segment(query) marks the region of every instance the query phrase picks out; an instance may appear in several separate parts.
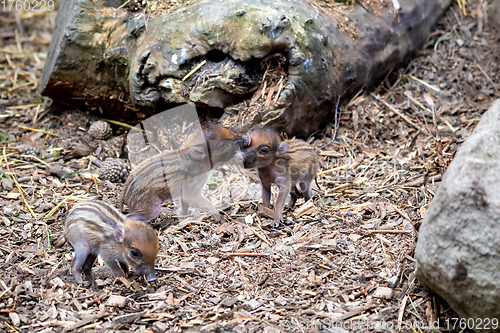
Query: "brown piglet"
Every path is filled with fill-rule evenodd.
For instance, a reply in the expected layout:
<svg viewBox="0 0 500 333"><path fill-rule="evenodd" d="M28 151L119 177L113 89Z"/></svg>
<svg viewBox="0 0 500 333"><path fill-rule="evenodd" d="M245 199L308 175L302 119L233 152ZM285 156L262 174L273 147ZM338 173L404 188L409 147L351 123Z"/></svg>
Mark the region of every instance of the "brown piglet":
<svg viewBox="0 0 500 333"><path fill-rule="evenodd" d="M110 269L115 277L125 276L131 267L138 275L144 275L147 281L151 282L156 280L154 265L159 247L157 233L148 225L144 223L127 219L116 209L110 205L101 201L92 200L82 202L73 207L67 215L64 226L64 236L67 242L71 244L76 254L71 265L71 271L77 282L82 284L82 272L87 277L94 288L96 287L92 269L93 264L99 254Z"/></svg>
<svg viewBox="0 0 500 333"><path fill-rule="evenodd" d="M221 215L211 202L203 196L201 190L208 178L209 171L218 163L225 163L234 157L240 150L242 143L242 138L230 130L214 123L204 123L201 130L191 135L180 149L176 151L161 153L143 161L131 172L123 188L120 203L120 209L123 213L123 204L127 205L129 209L128 217L145 222L159 216L161 209L161 205L164 201L179 198L181 205L181 214L186 215L190 205L195 205L209 212L217 222L222 220Z"/></svg>
<svg viewBox="0 0 500 333"><path fill-rule="evenodd" d="M280 136L275 130L265 127L260 127L251 131L249 135L244 138L244 149L243 151L245 168L256 168L262 185L263 206L270 207L271 193L271 186L273 183L277 185L279 189L278 195L275 206L275 210L273 218L273 226L277 227L282 220L283 207L288 193L291 197L288 205L289 209L293 207L299 195L302 194L307 202L312 197L311 188L311 184L318 172L319 168L319 160L317 154L311 145L299 139L294 139L283 141Z"/></svg>

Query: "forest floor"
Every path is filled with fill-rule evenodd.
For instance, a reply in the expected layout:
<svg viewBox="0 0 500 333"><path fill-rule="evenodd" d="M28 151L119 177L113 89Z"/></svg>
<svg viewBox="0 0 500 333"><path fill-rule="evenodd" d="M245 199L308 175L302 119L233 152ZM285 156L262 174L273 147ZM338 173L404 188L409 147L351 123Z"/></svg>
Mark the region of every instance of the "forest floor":
<svg viewBox="0 0 500 333"><path fill-rule="evenodd" d="M340 126L336 134L332 125L309 140L321 156L322 166L312 204L299 201L294 209L285 212L289 223L273 230L271 220L258 212L259 192L255 177L243 172L230 176L227 167L216 171L209 185L212 200L226 213L227 222L219 225L203 213L188 219L176 219L173 204L168 204L155 225L159 233L160 249L156 264L159 280L152 285L137 276L115 281L103 265L95 265L99 291L77 285L69 270L72 254L70 245L54 246L61 235L65 213L78 201L96 197L117 206L122 185L99 179L96 164L109 156L122 157L126 128L112 123L113 135L109 140L91 141L86 131L97 118L84 110L72 110L53 104L37 92L55 17L55 12L0 12L0 78L0 330L6 332L53 332L79 330L156 332L173 331L299 332L320 331L343 332L404 331L419 332L438 319L442 325L456 315L444 301L422 289L414 275L414 251L421 222L448 165L492 101L500 96L500 34L490 27L484 1L470 0L462 10L455 1L417 54L405 65L391 73L374 89L361 92L340 110ZM227 200L219 200L220 194L236 186L253 190Z"/></svg>

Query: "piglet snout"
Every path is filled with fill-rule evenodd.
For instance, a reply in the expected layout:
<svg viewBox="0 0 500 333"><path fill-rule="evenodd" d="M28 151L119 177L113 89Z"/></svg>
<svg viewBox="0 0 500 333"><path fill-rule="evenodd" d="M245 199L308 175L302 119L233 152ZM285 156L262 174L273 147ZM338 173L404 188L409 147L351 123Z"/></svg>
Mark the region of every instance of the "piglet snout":
<svg viewBox="0 0 500 333"><path fill-rule="evenodd" d="M152 272L145 275L145 278L147 282L152 282L157 280L157 277L155 272Z"/></svg>

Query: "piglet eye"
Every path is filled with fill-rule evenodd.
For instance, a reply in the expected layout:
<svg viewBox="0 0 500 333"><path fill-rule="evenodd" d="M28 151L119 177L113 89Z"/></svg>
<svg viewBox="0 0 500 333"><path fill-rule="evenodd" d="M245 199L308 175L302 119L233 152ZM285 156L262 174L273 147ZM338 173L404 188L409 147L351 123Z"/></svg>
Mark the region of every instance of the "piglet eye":
<svg viewBox="0 0 500 333"><path fill-rule="evenodd" d="M140 255L140 251L139 250L135 248L131 248L130 252L130 256L135 259L138 259Z"/></svg>
<svg viewBox="0 0 500 333"><path fill-rule="evenodd" d="M270 149L268 148L270 147L262 147L261 149L260 147L259 153L264 154L268 154Z"/></svg>

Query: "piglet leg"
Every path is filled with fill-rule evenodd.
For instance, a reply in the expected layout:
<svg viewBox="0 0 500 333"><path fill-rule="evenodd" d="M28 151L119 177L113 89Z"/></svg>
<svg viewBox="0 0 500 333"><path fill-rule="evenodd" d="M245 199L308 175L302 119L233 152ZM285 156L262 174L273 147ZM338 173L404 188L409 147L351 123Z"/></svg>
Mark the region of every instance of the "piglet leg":
<svg viewBox="0 0 500 333"><path fill-rule="evenodd" d="M285 202L287 196L290 191L290 182L284 177L278 177L276 180L279 190L278 197L276 201L275 208L273 223L273 227L278 227L280 222L282 222L282 215Z"/></svg>
<svg viewBox="0 0 500 333"><path fill-rule="evenodd" d="M97 257L95 254L90 253L87 257L84 264L83 265L83 271L85 275L89 280L91 285L94 290L97 290L97 286L95 282L94 275L92 271L92 267Z"/></svg>
<svg viewBox="0 0 500 333"><path fill-rule="evenodd" d="M113 247L106 246L102 246L101 248L101 252L100 253L103 260L108 267L112 272L112 274L116 277L118 277L125 276L125 272L123 270L119 261L119 257L117 257L117 254L114 254L115 249L113 249Z"/></svg>
<svg viewBox="0 0 500 333"><path fill-rule="evenodd" d="M181 208L181 215L187 215L189 211L189 208L190 204L184 200L182 199L180 200Z"/></svg>
<svg viewBox="0 0 500 333"><path fill-rule="evenodd" d="M311 183L312 180L307 180L309 181L301 181L300 184L300 190L303 194L306 202L312 198Z"/></svg>
<svg viewBox="0 0 500 333"><path fill-rule="evenodd" d="M296 187L293 187L290 192L290 200L287 206L288 208L292 208L295 204L298 197L299 192L298 191Z"/></svg>
<svg viewBox="0 0 500 333"><path fill-rule="evenodd" d="M265 181L265 180L261 178L262 186L262 194L263 206L270 208L271 192L271 182Z"/></svg>
<svg viewBox="0 0 500 333"><path fill-rule="evenodd" d="M82 272L84 272L86 267L84 269L84 265L88 257L91 256L90 252L90 248L87 242L81 241L73 245L74 253L75 251L75 256L71 265L71 271L76 281L80 284L83 282L82 276Z"/></svg>
<svg viewBox="0 0 500 333"><path fill-rule="evenodd" d="M189 205L194 205L204 210L208 211L216 222L219 222L223 219L219 212L211 202L199 192L190 193L188 192L181 200L181 207L189 207ZM186 214L187 212L182 211L183 214Z"/></svg>

